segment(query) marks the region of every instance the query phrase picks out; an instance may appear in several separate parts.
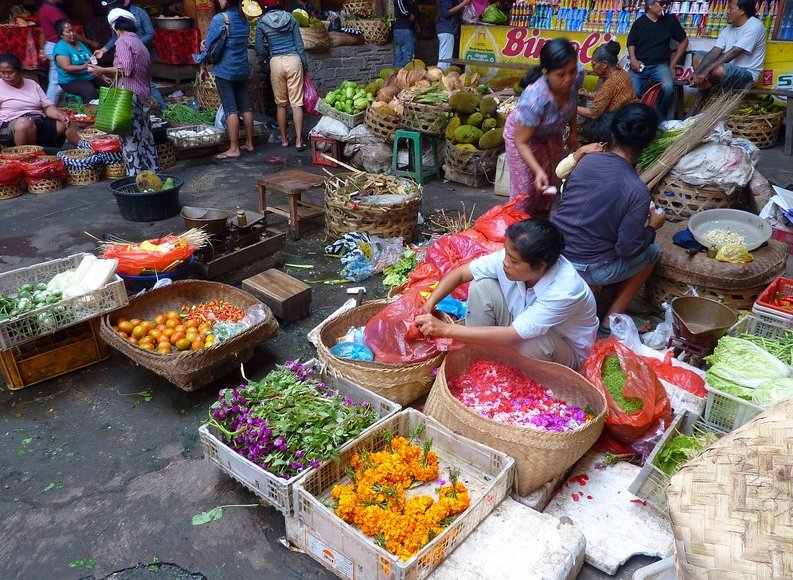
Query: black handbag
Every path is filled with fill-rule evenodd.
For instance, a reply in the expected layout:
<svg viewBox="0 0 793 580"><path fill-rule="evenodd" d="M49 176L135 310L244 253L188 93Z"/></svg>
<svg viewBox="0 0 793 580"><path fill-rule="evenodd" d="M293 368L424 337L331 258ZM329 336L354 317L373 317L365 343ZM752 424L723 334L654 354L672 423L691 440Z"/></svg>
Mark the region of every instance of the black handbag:
<svg viewBox="0 0 793 580"><path fill-rule="evenodd" d="M221 59L223 55L225 47L225 43L229 32L229 20L228 15L224 12L222 15L225 22L225 26L220 35L207 49L205 57L200 61L204 64L211 65L217 64Z"/></svg>

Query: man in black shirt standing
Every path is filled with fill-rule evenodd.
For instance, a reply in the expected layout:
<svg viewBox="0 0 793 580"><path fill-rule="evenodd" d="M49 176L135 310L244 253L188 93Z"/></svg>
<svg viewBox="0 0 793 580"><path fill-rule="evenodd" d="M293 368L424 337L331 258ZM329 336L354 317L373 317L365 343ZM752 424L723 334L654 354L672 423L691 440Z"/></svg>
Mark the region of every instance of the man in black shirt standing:
<svg viewBox="0 0 793 580"><path fill-rule="evenodd" d="M415 35L419 32L419 27L417 21L418 8L415 0L394 0L394 10L395 20L393 25L394 41L395 63L395 68L402 68L414 58L416 41Z"/></svg>
<svg viewBox="0 0 793 580"><path fill-rule="evenodd" d="M688 46L688 37L674 15L664 14L669 2L665 0L646 0L646 14L635 21L629 32L627 43L630 57L630 71L635 92L640 98L643 94L645 84L648 80L651 85L661 83L661 89L656 108L661 119L666 119L672 100L674 88L673 83L676 65L685 54ZM679 43L673 54L670 43L673 40Z"/></svg>

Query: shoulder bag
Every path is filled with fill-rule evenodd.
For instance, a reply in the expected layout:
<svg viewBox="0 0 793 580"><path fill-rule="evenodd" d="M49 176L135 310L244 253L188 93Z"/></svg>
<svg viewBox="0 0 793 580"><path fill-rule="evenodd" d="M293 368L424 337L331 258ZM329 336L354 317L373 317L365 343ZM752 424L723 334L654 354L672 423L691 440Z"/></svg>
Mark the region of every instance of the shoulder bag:
<svg viewBox="0 0 793 580"><path fill-rule="evenodd" d="M229 28L230 24L228 15L224 12L222 14L225 24L224 28L218 37L207 49L206 55L202 60L202 64L214 65L221 61L224 52L226 39L229 33Z"/></svg>
<svg viewBox="0 0 793 580"><path fill-rule="evenodd" d="M118 86L118 74L117 72L110 87L99 87L99 102L96 113L95 126L99 130L114 134L127 134L132 132L133 91Z"/></svg>

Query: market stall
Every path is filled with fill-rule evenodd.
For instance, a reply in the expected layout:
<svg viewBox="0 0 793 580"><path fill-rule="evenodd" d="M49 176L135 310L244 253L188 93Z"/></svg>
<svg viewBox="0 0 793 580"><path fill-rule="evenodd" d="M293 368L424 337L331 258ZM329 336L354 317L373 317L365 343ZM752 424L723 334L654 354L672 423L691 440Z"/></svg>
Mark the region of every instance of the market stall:
<svg viewBox="0 0 793 580"><path fill-rule="evenodd" d="M41 27L31 24L23 26L0 24L0 53L12 53L21 60L23 70L33 70L48 66L48 60L40 58L39 41L41 34ZM82 26L75 25L74 29L78 35L82 34Z"/></svg>

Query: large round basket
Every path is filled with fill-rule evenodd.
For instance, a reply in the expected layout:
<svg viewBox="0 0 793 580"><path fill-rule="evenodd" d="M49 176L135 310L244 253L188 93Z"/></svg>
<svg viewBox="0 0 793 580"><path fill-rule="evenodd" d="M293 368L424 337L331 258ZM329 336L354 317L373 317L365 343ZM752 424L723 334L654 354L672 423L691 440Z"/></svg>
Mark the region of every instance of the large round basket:
<svg viewBox="0 0 793 580"><path fill-rule="evenodd" d="M764 115L731 115L726 118L725 123L726 127L731 130L734 136L743 138L750 141L759 148L768 148L772 147L776 144L785 115L785 108L779 107L778 109Z"/></svg>
<svg viewBox="0 0 793 580"><path fill-rule="evenodd" d="M677 577L683 579L711 579L728 580L793 578L793 558L790 553L793 542L793 409L793 400L788 399L722 438L695 459L681 468L673 477L667 489L669 510L674 536Z"/></svg>
<svg viewBox="0 0 793 580"><path fill-rule="evenodd" d="M19 162L0 159L0 173L6 174L0 184L0 200L7 199L11 199L22 195L22 185L23 178L21 166Z"/></svg>
<svg viewBox="0 0 793 580"><path fill-rule="evenodd" d="M64 161L58 157L53 155L38 155L28 159L23 165L23 169L25 176L25 182L30 193L34 193L41 194L54 192L62 189L66 178L66 167ZM45 169L35 167L40 164L46 164L49 166Z"/></svg>
<svg viewBox="0 0 793 580"><path fill-rule="evenodd" d="M6 185L0 186L0 200L12 199L19 196L23 193L22 191L21 182L16 184L10 185Z"/></svg>
<svg viewBox="0 0 793 580"><path fill-rule="evenodd" d="M15 161L26 161L34 157L44 155L44 151L43 147L36 145L25 145L21 146L15 146L4 148L0 152L0 159Z"/></svg>
<svg viewBox="0 0 793 580"><path fill-rule="evenodd" d="M138 364L165 378L183 390L192 391L202 387L236 369L253 356L255 345L276 335L278 331L278 325L271 311L257 299L248 293L231 286L215 282L193 280L177 281L166 287L150 290L141 296L131 299L127 306L104 317L101 326L101 336L111 346ZM180 310L183 304L197 304L215 299L224 300L245 310L254 305L261 305L266 314L265 319L248 328L239 334L203 350L169 355L163 355L141 349L125 340L112 329L113 322L120 317L153 320L155 316L169 310Z"/></svg>
<svg viewBox="0 0 793 580"><path fill-rule="evenodd" d="M360 29L364 37L365 42L369 44L382 45L387 44L390 31L390 26L387 20L383 19L355 19L345 21L345 27L354 27Z"/></svg>
<svg viewBox="0 0 793 580"><path fill-rule="evenodd" d="M81 149L77 148L58 152L57 156L63 160L66 166L67 183L70 185L89 185L98 182L101 176L102 169L99 156L90 149Z"/></svg>
<svg viewBox="0 0 793 580"><path fill-rule="evenodd" d="M26 182L27 189L29 193L43 194L55 192L63 189L64 183L61 179L44 179L33 182Z"/></svg>
<svg viewBox="0 0 793 580"><path fill-rule="evenodd" d="M401 125L401 116L397 115L389 115L381 112L375 108L374 109L371 103L367 107L364 119L365 125L375 134L381 137L388 142L393 142L395 131L399 129Z"/></svg>
<svg viewBox="0 0 793 580"><path fill-rule="evenodd" d="M354 16L365 18L372 16L374 9L373 2L365 0L357 0L355 1L343 3L343 10L347 13Z"/></svg>
<svg viewBox="0 0 793 580"><path fill-rule="evenodd" d="M653 199L657 207L664 209L668 221L673 222L687 220L695 213L706 210L724 208L739 208L743 198L741 192L737 191L728 195L723 188L704 186L695 187L688 184L668 173L658 184L653 193Z"/></svg>
<svg viewBox="0 0 793 580"><path fill-rule="evenodd" d="M485 175L491 182L495 179L498 157L504 151L503 147L493 149L472 151L458 147L452 142L447 140L446 144L445 155L446 163L448 167L457 173L478 176Z"/></svg>
<svg viewBox="0 0 793 580"><path fill-rule="evenodd" d="M107 137L109 136L109 134L97 129L94 127L90 127L85 129L78 131L78 136L80 140L89 143L96 139Z"/></svg>
<svg viewBox="0 0 793 580"><path fill-rule="evenodd" d="M440 104L436 105L424 104L407 101L403 105L403 113L401 119L401 127L412 130L434 135L439 135L443 134L448 124L451 117L450 107L446 104Z"/></svg>
<svg viewBox="0 0 793 580"><path fill-rule="evenodd" d="M328 33L331 44L332 47L339 46L351 46L365 44L365 41L362 35L351 34L339 31L329 31Z"/></svg>
<svg viewBox="0 0 793 580"><path fill-rule="evenodd" d="M305 50L310 51L321 51L328 50L331 46L331 41L326 29L322 28L315 28L301 27L300 32Z"/></svg>
<svg viewBox="0 0 793 580"><path fill-rule="evenodd" d="M176 152L174 144L170 140L157 146L158 162L159 170L162 171L171 168L176 162Z"/></svg>
<svg viewBox="0 0 793 580"><path fill-rule="evenodd" d="M439 371L424 408L425 412L455 432L508 454L515 459L518 472L517 481L518 494L522 496L529 494L546 482L565 473L597 440L602 432L606 410L605 396L581 375L562 365L523 357L515 350L470 345L460 350L448 353ZM592 408L595 418L575 431L555 432L532 428L512 426L485 418L466 406L451 393L448 382L451 378L463 374L471 362L480 359L504 362L518 369L542 385L551 389L555 396L583 408Z"/></svg>
<svg viewBox="0 0 793 580"><path fill-rule="evenodd" d="M330 350L336 343L339 337L344 335L351 327L363 326L388 304L388 300L376 300L365 303L342 314L324 323L319 330L319 340L317 348L319 359L325 364L328 371L336 376L343 377L364 387L398 404L406 405L429 392L433 382L433 370L440 366L446 353L441 353L429 359L417 363L401 365L392 365L339 358L331 354Z"/></svg>
<svg viewBox="0 0 793 580"><path fill-rule="evenodd" d="M417 222L422 198L421 187L405 177L377 176L366 173L349 173L335 174L325 181L325 215L326 235L331 239L337 239L350 232L366 232L386 239L400 236L411 242ZM366 184L374 178L380 183L392 182L397 186L401 183L408 183L415 192L400 202L388 204L376 204L357 201L350 194L366 188Z"/></svg>

